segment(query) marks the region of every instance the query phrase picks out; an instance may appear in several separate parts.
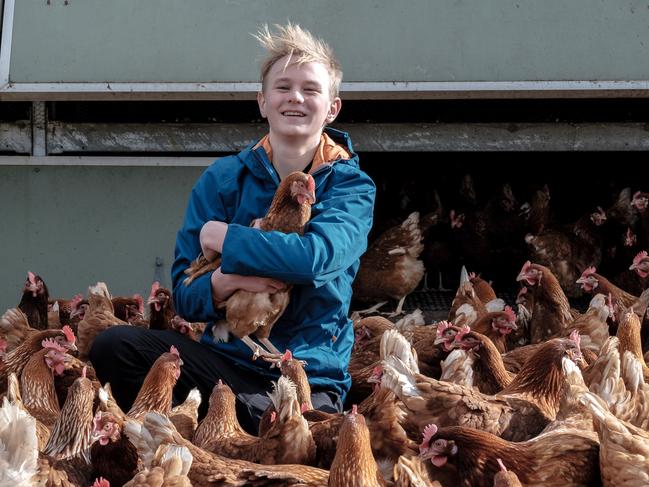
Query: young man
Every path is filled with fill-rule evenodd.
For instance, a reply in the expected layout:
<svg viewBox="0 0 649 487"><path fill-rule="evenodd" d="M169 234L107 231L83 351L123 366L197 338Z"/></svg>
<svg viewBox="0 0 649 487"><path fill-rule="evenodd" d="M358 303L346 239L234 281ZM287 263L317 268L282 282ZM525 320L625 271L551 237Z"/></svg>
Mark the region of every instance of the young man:
<svg viewBox="0 0 649 487"><path fill-rule="evenodd" d="M348 315L353 283L372 223L375 187L370 178L361 170L347 134L325 127L335 120L342 106L338 93L342 72L329 47L296 25L288 24L273 34L266 27L257 37L268 53L261 72L262 89L257 96L261 115L268 120L269 134L238 154L217 160L202 175L192 190L182 229L178 232L172 274L176 309L186 320L212 322L223 318L223 310L215 308L237 290L272 293L292 283L290 303L271 331L270 340L280 350L290 349L296 358L304 360L312 389L314 407L329 411L340 411L351 382L347 369L353 343L353 330ZM106 347L117 348L109 367L96 367L101 380L110 380L115 394L123 394L125 403L134 398L138 390L119 390L114 381L115 359L130 364L141 381L153 360L173 343L178 349L184 364L175 392L180 400L197 385L206 399L219 377L237 393L238 415L243 427L253 432L269 401L266 395L279 372L261 360L252 361L251 349L233 336L229 342L215 342L209 326L199 345L173 332L142 331L137 328L121 327L100 336L92 349L91 360L105 355ZM281 179L294 171L309 172L315 180L316 200L304 235L265 232L249 226L252 221L265 215ZM201 251L201 242L222 253L221 268L198 278L188 286L183 285L184 271Z"/></svg>

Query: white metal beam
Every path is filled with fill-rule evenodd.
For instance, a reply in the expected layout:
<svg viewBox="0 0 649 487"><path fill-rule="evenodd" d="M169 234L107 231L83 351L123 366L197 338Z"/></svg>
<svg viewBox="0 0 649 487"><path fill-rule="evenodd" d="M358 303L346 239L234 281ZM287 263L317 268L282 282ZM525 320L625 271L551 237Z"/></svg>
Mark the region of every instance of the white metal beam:
<svg viewBox="0 0 649 487"><path fill-rule="evenodd" d="M649 97L649 81L643 80L623 81L510 81L486 82L342 82L341 95L344 99L485 99L532 98L584 98ZM10 83L0 86L0 101L32 101L36 100L55 101L80 100L250 100L255 98L261 84L254 82L233 83Z"/></svg>
<svg viewBox="0 0 649 487"><path fill-rule="evenodd" d="M125 166L136 167L140 166L145 167L205 167L214 162L215 158L197 157L166 157L162 156L142 157L125 157L113 156L99 157L77 156L59 156L55 157L49 156L44 157L22 156L0 156L0 166L110 166L121 167Z"/></svg>
<svg viewBox="0 0 649 487"><path fill-rule="evenodd" d="M0 39L0 93L6 89L9 81L9 72L13 30L13 23L15 0L4 0L4 7L2 23L2 35Z"/></svg>

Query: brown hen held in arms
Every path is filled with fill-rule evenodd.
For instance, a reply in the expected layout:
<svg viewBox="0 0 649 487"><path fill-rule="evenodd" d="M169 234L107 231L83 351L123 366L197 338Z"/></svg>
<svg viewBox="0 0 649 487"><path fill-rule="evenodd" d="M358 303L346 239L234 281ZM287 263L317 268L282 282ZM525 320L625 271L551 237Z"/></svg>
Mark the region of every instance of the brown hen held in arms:
<svg viewBox="0 0 649 487"><path fill-rule="evenodd" d="M288 285L285 289L272 294L251 292L240 289L230 296L225 303L218 306L226 309L226 323L220 327L222 332L224 326L234 335L242 340L253 352L253 360L260 356L269 361L277 361L281 359L282 354L268 339L273 326L288 306L292 286ZM276 231L303 235L307 223L311 217L311 207L315 202L315 182L309 174L297 171L290 174L280 183L265 217L255 222L255 226L264 231ZM184 282L186 286L199 275L215 270L220 266L220 255L212 262L207 262L204 256L199 256L195 262L184 272L190 276ZM258 338L265 350L249 338L252 333Z"/></svg>

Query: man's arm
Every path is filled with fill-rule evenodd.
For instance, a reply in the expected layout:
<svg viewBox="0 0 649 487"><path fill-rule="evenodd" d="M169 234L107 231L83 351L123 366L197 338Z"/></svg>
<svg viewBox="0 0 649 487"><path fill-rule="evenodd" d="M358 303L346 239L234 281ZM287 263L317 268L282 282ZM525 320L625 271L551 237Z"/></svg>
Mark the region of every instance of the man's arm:
<svg viewBox="0 0 649 487"><path fill-rule="evenodd" d="M180 315L187 319L195 321L210 321L216 319L220 313L216 309L215 304L223 302L238 289L254 292L266 292L273 293L286 287L285 283L271 278L222 273L220 268L216 271L199 277L187 287L183 283L185 276L184 271L201 251L209 260L215 256L213 251L209 254L206 243L217 240L213 234L204 230L227 228L227 223L221 227L215 226L212 220L225 219L225 211L219 199L213 195L218 194L216 183L208 171L199 180L192 190L183 225L177 236L174 263L172 267L173 291L175 306ZM206 193L213 196L205 198Z"/></svg>
<svg viewBox="0 0 649 487"><path fill-rule="evenodd" d="M234 224L229 225L225 234L222 249L222 271L226 273L265 276L296 284L320 286L339 275L352 265L366 251L367 237L372 224L373 208L376 189L370 178L364 172L347 170L333 176L338 179L313 207L314 215L307 226L307 231L304 236L274 232L261 232L252 228Z"/></svg>

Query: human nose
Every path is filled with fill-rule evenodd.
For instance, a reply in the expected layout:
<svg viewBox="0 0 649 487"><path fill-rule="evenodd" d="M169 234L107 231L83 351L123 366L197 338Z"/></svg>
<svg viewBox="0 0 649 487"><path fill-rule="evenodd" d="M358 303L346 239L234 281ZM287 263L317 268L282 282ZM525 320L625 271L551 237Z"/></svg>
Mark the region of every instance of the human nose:
<svg viewBox="0 0 649 487"><path fill-rule="evenodd" d="M304 101L304 97L299 89L291 89L289 93L289 100L290 102L301 103Z"/></svg>

